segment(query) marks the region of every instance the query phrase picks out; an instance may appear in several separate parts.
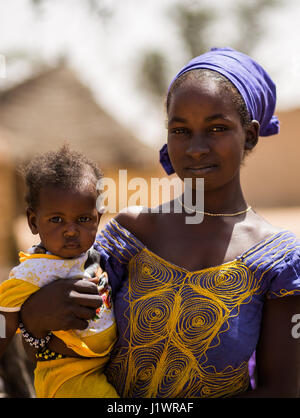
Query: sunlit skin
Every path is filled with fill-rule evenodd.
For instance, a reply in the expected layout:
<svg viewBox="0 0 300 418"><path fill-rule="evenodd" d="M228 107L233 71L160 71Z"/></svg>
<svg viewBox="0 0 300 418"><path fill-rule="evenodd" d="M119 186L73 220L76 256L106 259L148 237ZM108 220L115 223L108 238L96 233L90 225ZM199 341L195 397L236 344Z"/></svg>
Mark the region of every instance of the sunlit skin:
<svg viewBox="0 0 300 418"><path fill-rule="evenodd" d="M169 101L168 114L168 151L174 170L179 178L204 178L204 209L209 212L220 213L232 213L248 208L243 194L240 182L240 170L246 151L253 149L258 140L259 123L254 120L244 128L239 114L233 102L233 93L229 91L223 94L217 81L208 77L204 83L194 79L188 79L173 92ZM139 222L130 221L129 216L119 214L117 218L121 223L125 221L130 231L133 229L142 242L155 253L167 260L190 271L194 271L218 265L232 260L265 237L274 232L274 228L251 211L245 215L236 217L204 217L203 222L192 225L185 224L186 214L183 210L182 214L141 214Z"/></svg>
<svg viewBox="0 0 300 418"><path fill-rule="evenodd" d="M85 181L76 189L69 190L56 186L45 186L40 190L36 209L27 209L27 217L29 226L33 234L38 234L41 240L41 244L47 251L56 256L67 259L77 257L89 250L92 246L95 240L101 215L98 212L96 208L96 201L97 197L95 188L87 181L85 176ZM0 356L4 353L12 337L16 332L18 321L18 312L4 313L6 321L6 332L7 338L0 339ZM62 341L53 336L53 337L48 347L64 351L70 356L81 357L70 349L66 347ZM57 293L51 300L56 300L59 296ZM96 303L99 307L99 297L97 294ZM83 306L80 312L86 312Z"/></svg>
<svg viewBox="0 0 300 418"><path fill-rule="evenodd" d="M38 203L36 210L28 209L27 215L29 226L33 234L39 234L41 240L41 244L48 251L54 255L64 258L74 258L79 256L86 251L93 245L99 224L100 216L96 208L96 193L87 186L83 186L78 191L74 190L65 190L58 187L49 186L43 188L40 192Z"/></svg>
<svg viewBox="0 0 300 418"><path fill-rule="evenodd" d="M208 79L206 83L187 80L172 93L168 113L168 146L170 158L177 175L182 179L203 177L205 182L205 210L218 213L230 213L247 208L240 182L240 168L247 150L251 150L257 144L259 125L254 120L246 127L242 126L240 118L229 93L222 92L216 82ZM159 213L149 212L139 213L127 211L117 215L116 220L136 237L157 256L191 272L218 265L233 260L245 251L278 231L254 211L230 218L205 216L202 223L195 225L186 225L185 220L186 213ZM300 342L291 336L291 317L299 312L300 296L286 296L286 297L265 301L261 328L256 352L258 384L257 389L240 395L246 397L299 397L300 353ZM36 335L45 335L45 329L59 329L84 328L86 324L83 319L91 319L97 306L96 290L90 282L90 290L79 290L78 285L63 283L54 283L44 288L29 298L22 308L22 315L26 326ZM61 299L55 304L55 316L47 302L51 295L56 295L58 287L65 285L69 291L74 290L81 293L80 302L77 298L64 296L65 292L61 292ZM43 311L43 324L33 313L37 311ZM72 310L66 319L64 315L66 307L72 305Z"/></svg>
<svg viewBox="0 0 300 418"><path fill-rule="evenodd" d="M171 98L168 111L168 151L173 166L178 176L182 179L199 177L204 178L205 195L204 197L205 209L209 211L237 211L246 207L242 194L240 182L240 168L244 157L245 151L253 148L257 142L259 125L255 120L246 128L242 126L240 116L232 102L232 93L221 94L220 88L217 82L208 77L205 83L198 83L194 79L186 80L183 85L175 90ZM235 203L231 201L231 196L234 196Z"/></svg>
<svg viewBox="0 0 300 418"><path fill-rule="evenodd" d="M44 187L40 192L38 201L38 205L35 211L28 209L27 212L28 224L33 234L39 234L41 241L41 245L45 248L52 254L66 259L75 258L79 256L90 249L95 240L101 215L98 212L96 208L96 191L87 183L82 183L81 187L77 190L67 190L57 187ZM71 350L66 348L64 343L60 340L53 336L52 340L48 347L54 347L56 350L64 352L70 356L81 357Z"/></svg>

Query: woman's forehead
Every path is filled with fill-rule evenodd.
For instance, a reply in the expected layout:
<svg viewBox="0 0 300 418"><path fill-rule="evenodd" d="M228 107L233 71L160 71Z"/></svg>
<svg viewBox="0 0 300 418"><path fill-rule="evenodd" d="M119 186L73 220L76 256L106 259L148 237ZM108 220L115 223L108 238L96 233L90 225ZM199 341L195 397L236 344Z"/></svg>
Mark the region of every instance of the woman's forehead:
<svg viewBox="0 0 300 418"><path fill-rule="evenodd" d="M189 78L174 90L170 99L168 111L168 117L174 116L174 113L179 112L184 113L190 111L191 108L197 108L198 111L204 111L216 113L229 113L233 112L237 115L236 107L233 100L235 93L233 89L224 89L220 82L212 78L207 78L202 80L198 80L193 78Z"/></svg>

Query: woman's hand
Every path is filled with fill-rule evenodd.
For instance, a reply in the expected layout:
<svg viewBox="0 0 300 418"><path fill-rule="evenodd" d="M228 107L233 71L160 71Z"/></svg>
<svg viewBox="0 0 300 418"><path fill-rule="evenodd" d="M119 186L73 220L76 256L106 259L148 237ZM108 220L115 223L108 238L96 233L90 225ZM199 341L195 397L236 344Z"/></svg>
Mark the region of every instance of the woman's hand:
<svg viewBox="0 0 300 418"><path fill-rule="evenodd" d="M98 292L97 286L92 280L74 279L59 279L45 286L29 297L22 307L21 312L21 319L26 329L33 335L38 338L44 337L48 331L77 329L82 330L88 326L88 320L92 319L95 315L95 310L100 307L102 302Z"/></svg>

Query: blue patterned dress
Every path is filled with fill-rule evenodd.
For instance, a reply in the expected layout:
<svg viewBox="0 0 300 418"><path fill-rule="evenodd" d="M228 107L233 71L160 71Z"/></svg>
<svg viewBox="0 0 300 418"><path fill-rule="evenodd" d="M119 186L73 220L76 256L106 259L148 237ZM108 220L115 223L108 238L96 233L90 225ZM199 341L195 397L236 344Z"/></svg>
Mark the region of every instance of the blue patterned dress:
<svg viewBox="0 0 300 418"><path fill-rule="evenodd" d="M101 253L103 265L108 274L112 288L119 336L107 369L107 377L122 397L225 397L232 396L249 388L249 360L258 342L264 299L300 294L300 245L296 236L290 231L281 231L260 242L231 262L197 271L188 271L165 260L152 252L132 234L113 219L97 238L95 248Z"/></svg>

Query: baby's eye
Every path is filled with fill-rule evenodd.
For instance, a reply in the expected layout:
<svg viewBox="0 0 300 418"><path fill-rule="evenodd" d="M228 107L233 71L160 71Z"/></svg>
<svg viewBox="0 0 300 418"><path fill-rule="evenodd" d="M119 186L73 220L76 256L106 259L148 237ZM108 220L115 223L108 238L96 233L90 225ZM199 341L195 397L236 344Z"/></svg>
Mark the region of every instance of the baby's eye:
<svg viewBox="0 0 300 418"><path fill-rule="evenodd" d="M83 223L91 221L91 217L86 216L82 216L78 218L78 221L81 223Z"/></svg>
<svg viewBox="0 0 300 418"><path fill-rule="evenodd" d="M49 221L53 223L61 223L63 221L61 217L59 216L55 216L49 219Z"/></svg>

